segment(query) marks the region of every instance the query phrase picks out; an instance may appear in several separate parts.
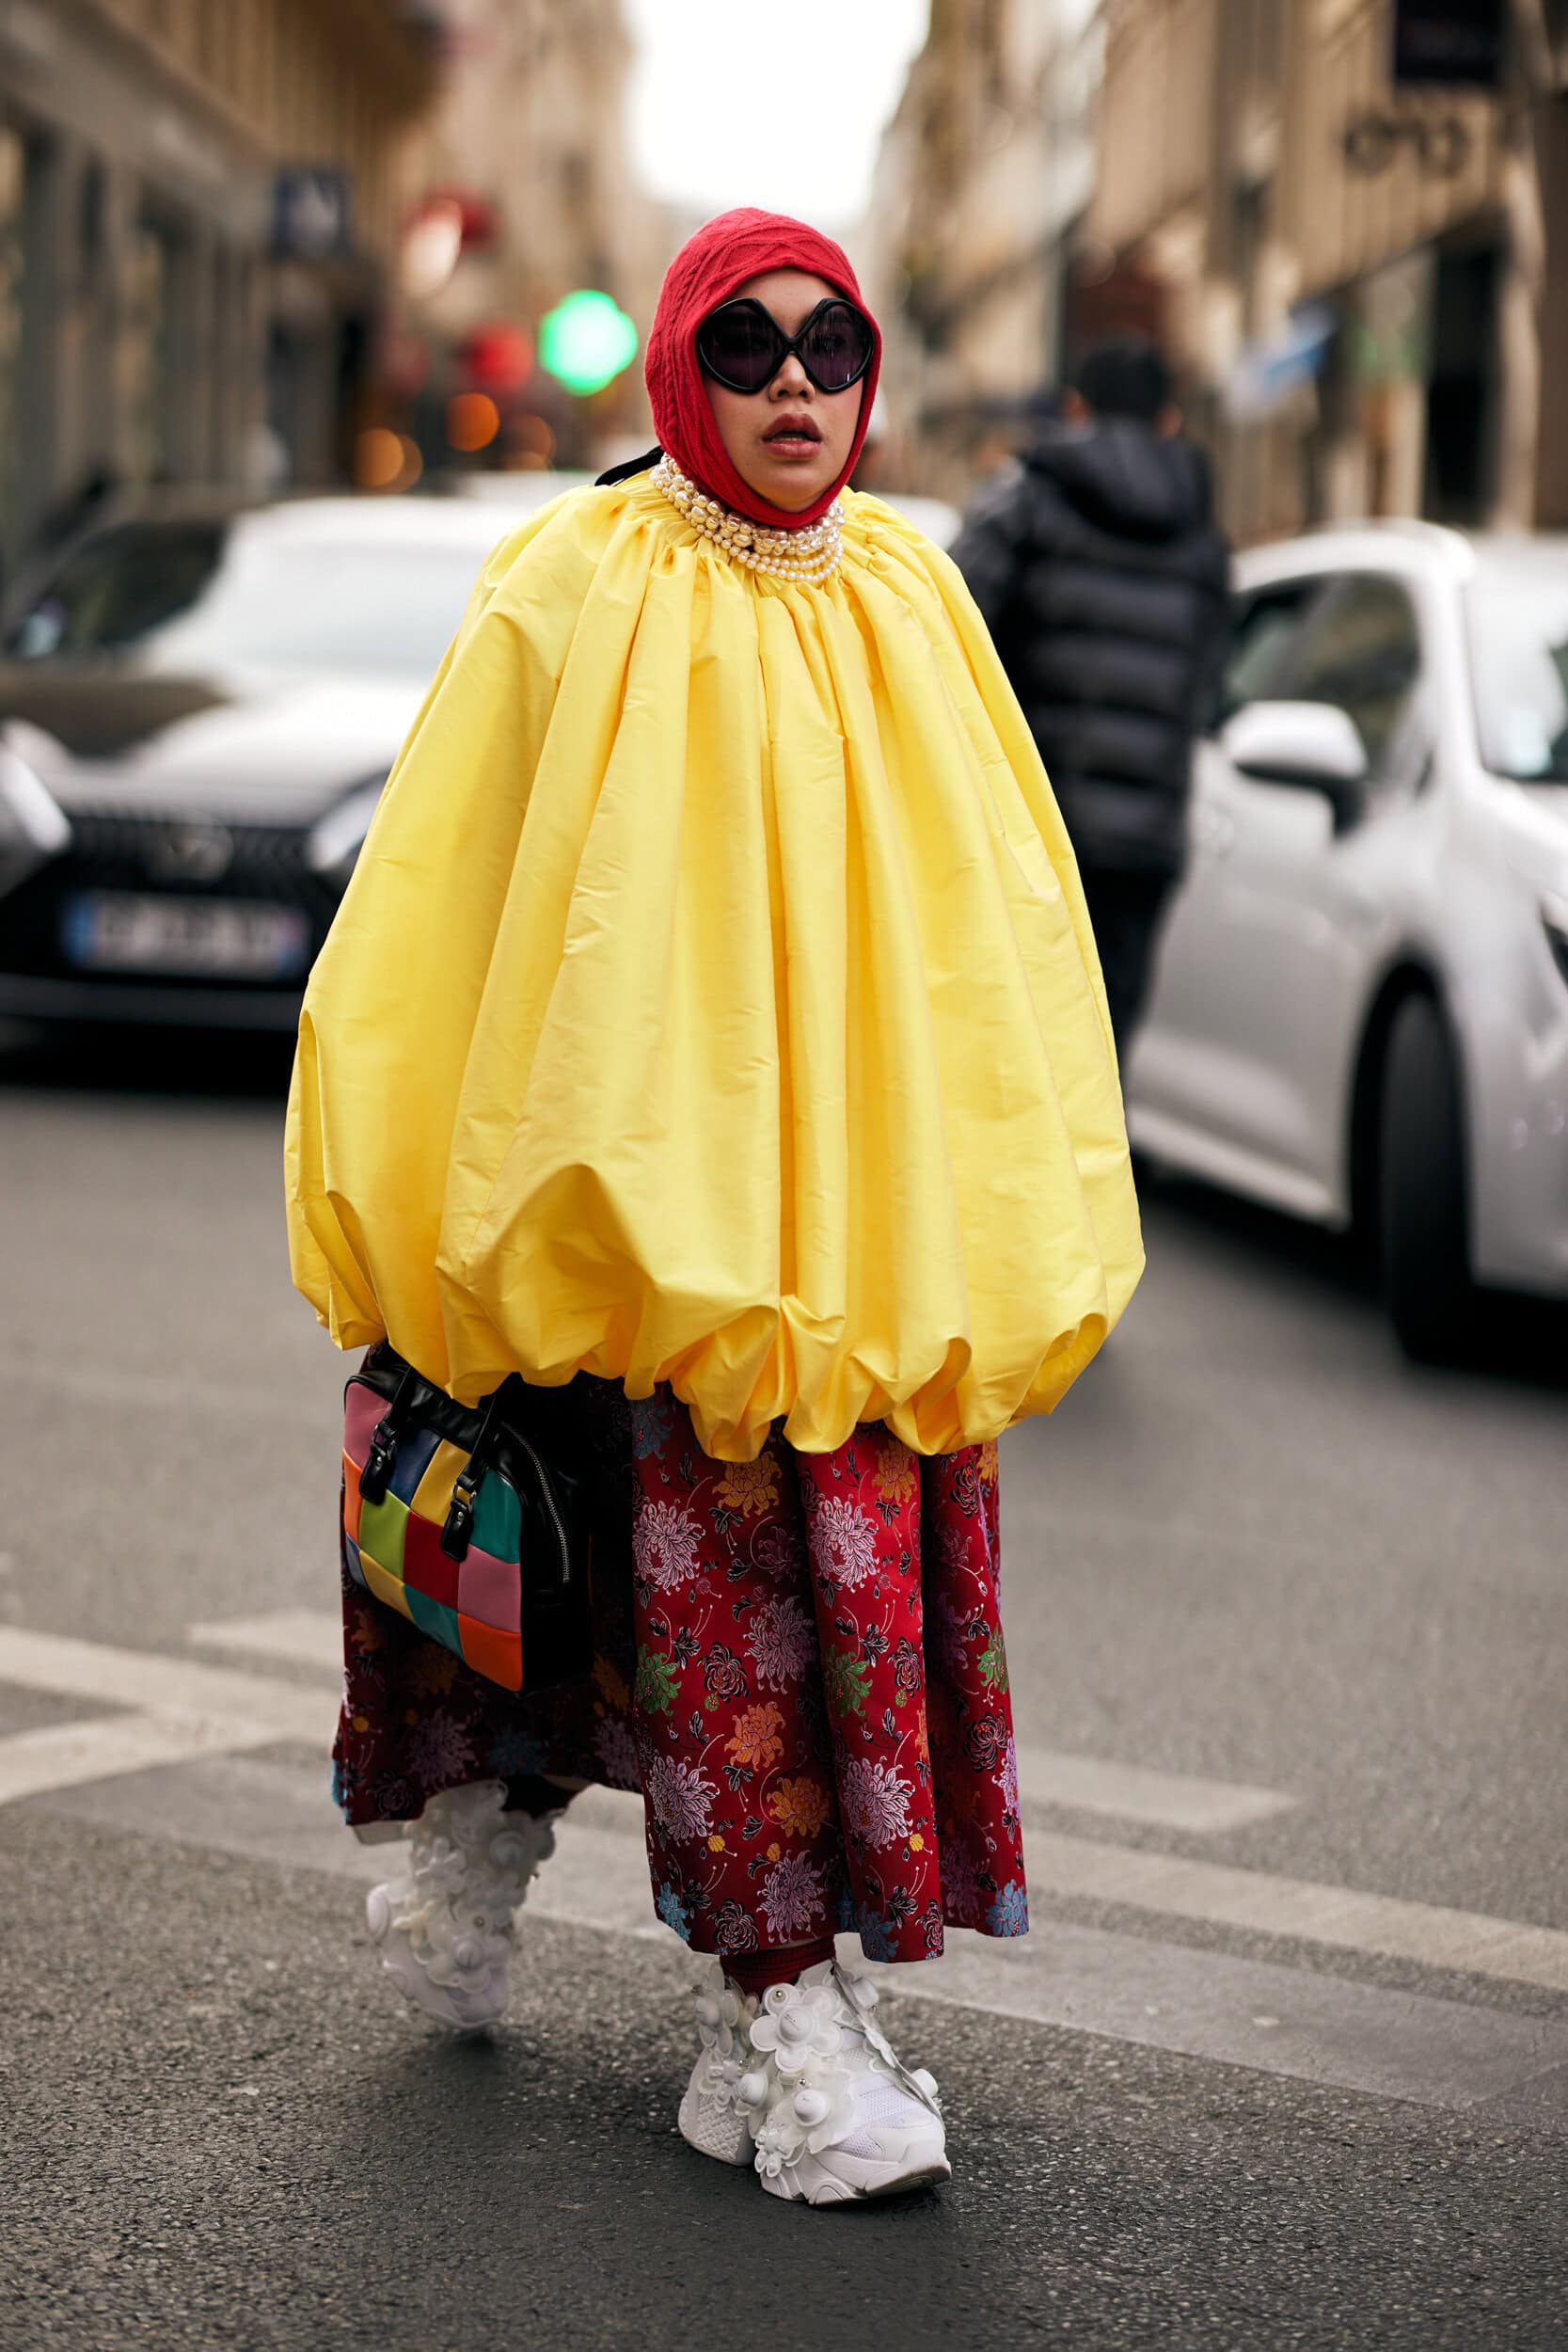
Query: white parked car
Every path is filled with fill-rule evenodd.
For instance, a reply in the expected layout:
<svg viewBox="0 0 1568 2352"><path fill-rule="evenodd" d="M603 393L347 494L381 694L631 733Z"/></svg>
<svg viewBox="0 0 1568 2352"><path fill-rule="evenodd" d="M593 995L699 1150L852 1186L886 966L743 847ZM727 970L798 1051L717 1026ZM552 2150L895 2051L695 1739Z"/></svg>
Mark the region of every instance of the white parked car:
<svg viewBox="0 0 1568 2352"><path fill-rule="evenodd" d="M1432 526L1387 524L1326 532L1244 556L1238 565L1237 624L1218 725L1196 754L1191 868L1170 909L1147 1021L1127 1073L1131 1133L1152 1159L1332 1229L1363 1222L1379 1235L1388 1306L1410 1353L1439 1358L1462 1346L1479 1285L1568 1297L1568 538L1471 538Z"/></svg>

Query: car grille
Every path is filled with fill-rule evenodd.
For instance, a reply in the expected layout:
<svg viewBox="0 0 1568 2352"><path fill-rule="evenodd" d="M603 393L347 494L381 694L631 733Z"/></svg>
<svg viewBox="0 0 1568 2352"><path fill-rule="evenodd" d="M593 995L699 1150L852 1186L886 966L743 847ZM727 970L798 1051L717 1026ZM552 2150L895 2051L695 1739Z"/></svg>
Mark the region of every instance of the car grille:
<svg viewBox="0 0 1568 2352"><path fill-rule="evenodd" d="M309 924L311 955L318 951L336 911L340 889L309 868L307 827L230 823L159 811L72 806L67 811L72 834L68 848L13 890L0 896L0 975L76 978L109 990L119 984L115 975L80 974L65 960L61 928L67 901L81 892L114 891L265 902L302 909ZM240 978L202 984L243 993L256 984Z"/></svg>
<svg viewBox="0 0 1568 2352"><path fill-rule="evenodd" d="M294 904L309 892L329 905L332 896L309 871L306 860L308 833L299 827L229 825L171 816L116 810L72 808L69 813L72 838L68 857L76 869L76 886L143 887L211 892L228 897L278 898Z"/></svg>

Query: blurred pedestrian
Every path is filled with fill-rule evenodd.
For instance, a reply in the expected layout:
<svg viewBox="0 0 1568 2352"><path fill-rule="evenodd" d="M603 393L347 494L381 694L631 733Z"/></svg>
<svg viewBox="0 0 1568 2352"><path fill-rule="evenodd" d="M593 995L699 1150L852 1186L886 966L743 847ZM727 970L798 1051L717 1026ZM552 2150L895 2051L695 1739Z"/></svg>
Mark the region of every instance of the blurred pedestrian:
<svg viewBox="0 0 1568 2352"><path fill-rule="evenodd" d="M657 1914L716 1965L697 2003L698 2053L679 2127L707 2155L755 2167L770 2193L816 2204L947 2176L937 2087L895 2058L874 2019L875 1993L834 1960L835 1927L881 1961L939 1953L947 1923L1010 1937L1027 1927L1016 1757L998 1597L997 1434L1059 1399L1119 1316L1142 1263L1113 1053L1068 842L1004 673L949 568L910 523L845 487L864 439L881 347L844 253L798 221L740 211L700 230L667 275L646 358L660 449L547 507L497 548L391 780L306 1000L290 1115L290 1204L294 1276L343 1347L373 1343L366 1370L412 1397L400 1359L470 1406L519 1375L512 1404L542 1455L593 1463L593 1672L538 1691L504 1689L441 1646L506 1585L502 1559L466 1552L474 1514L435 1446L406 1462L381 1431L348 1454L343 1549L348 1684L335 1761L346 1818L367 1835L413 1827L411 1874L374 1891L369 1916L388 1971L421 2008L457 2026L500 2014L516 1904L573 1790L591 1781L642 1790ZM474 1656L515 1657L517 1631L480 1628Z"/></svg>
<svg viewBox="0 0 1568 2352"><path fill-rule="evenodd" d="M1228 549L1213 520L1210 472L1202 453L1182 436L1170 370L1152 343L1132 337L1095 348L1076 371L1057 424L1049 425L1020 459L979 491L952 549L1017 691L1071 836L1097 940L1117 1046L1125 1057L1146 1000L1160 919L1184 862L1193 747L1211 712L1228 634Z"/></svg>

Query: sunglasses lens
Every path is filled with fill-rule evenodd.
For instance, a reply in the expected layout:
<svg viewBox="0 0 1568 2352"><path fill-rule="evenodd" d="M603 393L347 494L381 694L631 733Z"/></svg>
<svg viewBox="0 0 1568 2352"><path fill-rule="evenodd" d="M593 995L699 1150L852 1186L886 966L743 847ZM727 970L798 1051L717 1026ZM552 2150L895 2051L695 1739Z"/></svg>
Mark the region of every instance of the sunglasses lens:
<svg viewBox="0 0 1568 2352"><path fill-rule="evenodd" d="M703 323L696 342L700 359L724 384L749 391L762 390L778 368L781 344L777 329L760 310L747 303L721 309Z"/></svg>
<svg viewBox="0 0 1568 2352"><path fill-rule="evenodd" d="M821 390L832 392L845 389L863 373L871 355L872 336L868 320L848 303L834 303L824 309L814 321L800 347L801 361Z"/></svg>

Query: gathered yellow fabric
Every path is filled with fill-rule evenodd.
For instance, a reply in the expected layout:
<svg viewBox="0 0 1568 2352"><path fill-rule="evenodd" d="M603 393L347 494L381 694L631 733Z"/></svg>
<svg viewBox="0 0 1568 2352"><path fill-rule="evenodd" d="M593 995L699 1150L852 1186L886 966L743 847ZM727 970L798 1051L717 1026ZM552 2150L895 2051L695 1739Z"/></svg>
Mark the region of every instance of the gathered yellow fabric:
<svg viewBox="0 0 1568 2352"><path fill-rule="evenodd" d="M343 1348L385 1336L426 1375L469 1403L512 1373L551 1386L584 1369L643 1397L669 1380L716 1458L752 1459L776 1418L797 1449L832 1450L863 1421L884 1420L918 1452L951 1452L1057 1403L1120 1314L1143 1265L1138 1221L1101 976L1071 852L1026 725L956 567L878 500L846 493L843 564L811 588L748 572L690 527L645 476L558 500L496 550L399 760L305 999L288 1124L288 1198L293 1278Z"/></svg>

